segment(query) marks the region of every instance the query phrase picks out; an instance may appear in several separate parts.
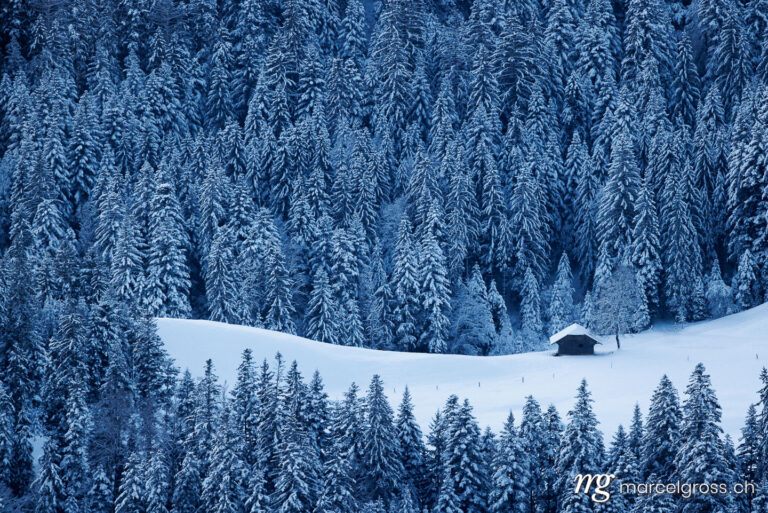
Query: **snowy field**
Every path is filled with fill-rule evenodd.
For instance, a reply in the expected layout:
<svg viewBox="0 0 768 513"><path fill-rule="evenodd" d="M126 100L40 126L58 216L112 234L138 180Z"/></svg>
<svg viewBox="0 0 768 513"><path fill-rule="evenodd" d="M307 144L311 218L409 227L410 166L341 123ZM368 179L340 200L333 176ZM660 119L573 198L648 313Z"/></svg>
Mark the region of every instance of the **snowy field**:
<svg viewBox="0 0 768 513"><path fill-rule="evenodd" d="M690 373L697 362L703 362L710 374L723 410L723 428L737 441L748 405L756 401L761 367L768 365L768 303L753 309L720 319L680 327L665 325L637 335L623 337L622 350L615 352L615 343L610 339L599 345L595 356L553 356L554 350L518 355L491 357L397 353L330 345L271 331L212 322L171 319L158 319L159 332L178 366L200 377L206 358L212 358L221 381L230 386L234 383L241 353L246 348L251 348L257 361L267 358L272 365L275 352L280 351L288 362L296 359L307 380L316 368L320 371L330 398L339 399L353 380L365 391L372 374L382 375L391 404L396 407L406 384L414 397L416 417L426 433L432 416L451 393L469 399L482 427L489 426L498 432L510 408L519 420L526 395L532 394L544 407L553 402L565 419L580 380L586 377L595 400L595 410L604 432L610 437L619 423L628 424L635 401L646 411L650 397L661 376L666 373L677 387L682 397Z"/></svg>

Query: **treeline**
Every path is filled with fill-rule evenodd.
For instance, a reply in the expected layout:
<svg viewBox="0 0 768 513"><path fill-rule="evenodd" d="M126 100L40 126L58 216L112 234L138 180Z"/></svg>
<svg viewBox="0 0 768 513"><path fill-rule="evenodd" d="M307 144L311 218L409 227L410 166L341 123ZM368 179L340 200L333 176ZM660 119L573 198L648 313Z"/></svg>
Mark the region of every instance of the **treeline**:
<svg viewBox="0 0 768 513"><path fill-rule="evenodd" d="M120 1L67 0L55 2L3 2L0 20L3 55L0 100L0 248L8 256L14 243L25 249L41 306L54 317L61 271L86 259L97 273L108 277L110 294L150 315L205 318L265 327L336 343L403 350L482 354L515 352L539 348L547 335L578 319L591 323L594 309L618 285L634 299L626 329L638 330L655 318L700 319L756 305L765 298L768 87L768 25L765 0L528 0L517 2L450 0L198 0ZM606 286L617 271L625 278Z"/></svg>
<svg viewBox="0 0 768 513"><path fill-rule="evenodd" d="M554 405L543 410L533 397L528 397L519 421L510 415L499 433L480 429L469 402L452 395L435 415L426 434L415 421L411 396L406 387L396 413L389 404L380 376L374 376L365 392L353 384L340 401L329 401L317 371L307 383L294 363L287 367L279 353L273 365L255 362L249 349L244 351L233 388L227 392L219 383L209 359L203 377L195 381L187 371L178 380L158 366L134 378L124 366L111 362L104 383L96 393L84 383L73 387L65 398L51 391L40 413L59 416L47 426L37 476L31 474L31 461L18 461L15 447L30 445L12 426L11 401L4 385L0 386L0 497L3 510L42 513L309 513L468 513L601 512L672 513L677 511L750 513L761 512L768 495L768 375L764 369L758 403L750 406L738 448L721 432L720 407L703 364L697 365L690 378L681 404L676 388L665 375L653 394L645 419L637 405L628 428L619 427L610 445L604 443L586 382L582 382L564 425ZM756 483L755 494L696 494L689 498L671 495L627 495L620 493L620 483ZM574 494L576 474L615 473L610 502L597 505L585 494ZM165 384L146 396L146 377ZM59 380L50 377L50 390Z"/></svg>

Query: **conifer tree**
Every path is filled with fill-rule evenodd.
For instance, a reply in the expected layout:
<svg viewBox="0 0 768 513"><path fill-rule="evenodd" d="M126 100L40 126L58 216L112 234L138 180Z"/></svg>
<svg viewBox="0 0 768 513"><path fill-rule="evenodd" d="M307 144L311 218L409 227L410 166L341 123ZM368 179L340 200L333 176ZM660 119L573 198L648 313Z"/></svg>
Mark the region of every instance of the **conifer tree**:
<svg viewBox="0 0 768 513"><path fill-rule="evenodd" d="M413 408L410 392L406 386L395 420L395 430L398 447L398 451L403 470L403 478L406 482L405 487L410 498L424 497L423 485L426 481L425 456L426 452L421 431L414 417Z"/></svg>
<svg viewBox="0 0 768 513"><path fill-rule="evenodd" d="M549 328L550 333L556 333L571 324L574 318L573 290L573 286L570 263L567 254L563 253L561 257L552 291L552 297L549 310L550 327Z"/></svg>
<svg viewBox="0 0 768 513"><path fill-rule="evenodd" d="M474 418L469 402L465 400L463 404L457 405L454 414L446 414L447 426L445 456L446 474L443 479L443 486L452 488L459 511L472 512L484 511L487 506L488 480L488 470L482 457L480 430Z"/></svg>
<svg viewBox="0 0 768 513"><path fill-rule="evenodd" d="M64 507L68 510L76 511L84 509L86 496L89 486L90 471L87 459L87 453L88 437L91 426L86 404L84 387L75 385L70 391L70 396L67 402L66 421L66 430L61 451L60 473L65 490L63 495Z"/></svg>
<svg viewBox="0 0 768 513"><path fill-rule="evenodd" d="M419 312L418 298L419 294L417 256L414 246L411 224L406 217L401 222L398 231L393 268L392 282L394 290L395 305L393 311L395 334L395 346L403 350L410 350L416 348L417 336L415 323Z"/></svg>
<svg viewBox="0 0 768 513"><path fill-rule="evenodd" d="M748 309L758 304L760 300L760 292L757 266L749 249L748 249L740 256L737 272L734 278L735 299L737 306L741 309Z"/></svg>
<svg viewBox="0 0 768 513"><path fill-rule="evenodd" d="M87 510L96 513L109 513L112 509L114 501L113 497L112 486L103 468L99 467L93 477L91 486L87 496Z"/></svg>
<svg viewBox="0 0 768 513"><path fill-rule="evenodd" d="M495 457L494 464L493 482L489 498L491 512L526 512L526 497L530 479L528 459L532 456L525 452L516 428L514 427L514 416L510 413L504 426L500 439L500 445L498 453Z"/></svg>
<svg viewBox="0 0 768 513"><path fill-rule="evenodd" d="M691 300L693 296L693 286L701 276L701 256L691 212L693 201L687 193L690 167L686 166L667 176L663 194L661 211L664 221L662 234L667 243L664 253L665 268L667 272L665 286L668 304L679 322L691 319L693 315Z"/></svg>
<svg viewBox="0 0 768 513"><path fill-rule="evenodd" d="M673 119L679 119L690 127L694 126L696 111L700 98L700 89L698 73L693 58L692 44L687 32L683 31L682 36L678 39L675 66L675 72L673 84L673 109L671 113Z"/></svg>
<svg viewBox="0 0 768 513"><path fill-rule="evenodd" d="M57 513L62 510L63 506L65 488L60 475L60 469L58 463L59 456L55 441L51 439L46 444L41 461L41 467L39 475L35 482L36 496L35 513Z"/></svg>
<svg viewBox="0 0 768 513"><path fill-rule="evenodd" d="M145 464L141 459L140 453L133 451L127 461L115 502L115 513L141 513L145 507L146 486L145 475Z"/></svg>
<svg viewBox="0 0 768 513"><path fill-rule="evenodd" d="M631 254L632 263L638 271L638 279L644 295L646 304L650 312L654 312L659 307L659 289L662 267L660 252L660 240L659 225L651 184L647 174L638 195L636 209L637 213L632 238Z"/></svg>
<svg viewBox="0 0 768 513"><path fill-rule="evenodd" d="M193 513L199 506L202 483L202 479L197 458L193 452L189 450L182 461L181 467L175 478L175 486L172 496L172 513Z"/></svg>
<svg viewBox="0 0 768 513"><path fill-rule="evenodd" d="M307 337L319 341L331 343L339 343L335 301L328 280L328 276L324 269L318 268L313 279L312 290L309 300L307 314Z"/></svg>
<svg viewBox="0 0 768 513"><path fill-rule="evenodd" d="M523 284L521 310L521 334L523 338L524 347L532 349L537 348L541 345L543 337L543 330L541 316L539 285L531 270L527 268Z"/></svg>
<svg viewBox="0 0 768 513"><path fill-rule="evenodd" d="M493 346L496 336L487 290L478 266L475 266L468 280L459 290L454 300L453 312L454 316L451 321L451 338L455 341L454 350L461 353L470 354L487 354Z"/></svg>
<svg viewBox="0 0 768 513"><path fill-rule="evenodd" d="M447 351L447 336L449 320L447 314L450 304L450 288L442 249L433 233L427 232L422 239L420 251L421 260L420 264L421 274L420 281L421 299L425 325L421 334L420 349L435 353L442 353Z"/></svg>
<svg viewBox="0 0 768 513"><path fill-rule="evenodd" d="M676 462L676 476L682 480L690 479L694 482L706 474L706 479L717 479L717 482L730 483L734 477L726 456L726 447L722 437L722 430L719 424L721 419L721 409L711 385L710 378L703 365L699 363L691 375L686 391L686 399L683 404L683 419L681 429L681 435ZM697 507L717 509L730 507L732 497L727 495L719 496L699 495L690 499Z"/></svg>
<svg viewBox="0 0 768 513"><path fill-rule="evenodd" d="M628 130L622 130L612 144L611 159L608 179L600 196L599 209L597 215L597 233L600 243L607 245L608 255L613 258L627 250L632 240L632 228L634 224L636 199L640 188L640 179L638 167L633 148L631 136Z"/></svg>
<svg viewBox="0 0 768 513"><path fill-rule="evenodd" d="M510 203L510 225L512 229L511 237L515 259L514 275L518 284L523 285L526 272L530 269L533 277L539 282L543 277L546 259L549 249L546 236L546 214L542 203L543 197L537 182L534 169L535 163L528 161L521 167Z"/></svg>
<svg viewBox="0 0 768 513"><path fill-rule="evenodd" d="M150 247L147 264L148 270L145 293L145 301L150 312L156 316L187 317L190 312L188 293L190 285L187 261L188 237L169 163L165 163L154 179L149 219Z"/></svg>
<svg viewBox="0 0 768 513"><path fill-rule="evenodd" d="M354 481L352 469L352 460L348 455L349 448L345 444L346 440L342 431L337 431L341 421L338 417L343 413L338 408L334 413L334 425L332 429L332 440L329 454L323 469L322 485L317 505L317 513L329 513L333 512L344 513L354 513L358 508L357 500L354 494Z"/></svg>
<svg viewBox="0 0 768 513"><path fill-rule="evenodd" d="M587 474L598 472L602 464L604 456L604 450L602 436L597 427L598 422L592 410L593 400L587 386L586 381L582 381L576 397L576 402L572 410L568 412L569 421L565 430L556 463L556 470L557 480L555 484L559 498L558 505L565 511L579 511L590 507L586 504L589 499L586 494L574 494L571 487L572 479L579 474Z"/></svg>
<svg viewBox="0 0 768 513"><path fill-rule="evenodd" d="M393 493L403 476L404 469L398 454L398 444L397 433L394 423L393 412L384 394L382 381L377 374L373 376L366 398L366 415L362 435L362 443L363 455L361 480L360 484L365 492L365 496L370 500L381 500L386 504L392 499Z"/></svg>

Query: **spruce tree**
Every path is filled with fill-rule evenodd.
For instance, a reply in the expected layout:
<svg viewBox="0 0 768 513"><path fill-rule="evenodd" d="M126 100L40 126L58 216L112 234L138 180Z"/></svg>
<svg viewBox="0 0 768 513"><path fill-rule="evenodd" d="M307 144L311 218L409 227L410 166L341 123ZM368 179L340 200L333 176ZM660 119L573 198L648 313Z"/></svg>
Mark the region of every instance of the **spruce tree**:
<svg viewBox="0 0 768 513"><path fill-rule="evenodd" d="M720 426L721 409L711 385L710 378L703 365L699 362L691 375L686 391L686 399L683 404L683 419L681 429L681 436L676 461L676 476L683 482L696 482L700 479L716 480L714 482L731 483L734 477L726 455L726 446L722 436L722 430ZM706 495L701 494L691 497L688 508L721 509L730 508L733 498L727 495Z"/></svg>
<svg viewBox="0 0 768 513"><path fill-rule="evenodd" d="M510 413L504 426L499 442L500 446L493 465L495 469L492 478L492 485L489 498L490 511L495 513L506 512L512 512L521 513L526 511L526 499L529 483L531 479L529 463L530 454L525 452L522 442L514 425L514 416Z"/></svg>
<svg viewBox="0 0 768 513"><path fill-rule="evenodd" d="M472 408L466 399L462 405L456 405L456 410L451 414L446 414L447 427L445 455L445 474L442 487L446 487L446 493L452 489L459 511L474 513L484 511L487 507L486 503L489 484L488 477L489 470L483 460L480 430L472 413Z"/></svg>
<svg viewBox="0 0 768 513"><path fill-rule="evenodd" d="M410 222L405 218L401 222L398 231L394 257L392 282L394 290L395 305L393 311L395 335L395 346L401 350L411 350L415 348L417 343L416 321L420 310L418 302L419 294L417 256L412 237L412 230Z"/></svg>
<svg viewBox="0 0 768 513"><path fill-rule="evenodd" d="M450 285L447 275L443 251L434 234L427 232L421 242L420 252L421 260L419 267L421 271L420 281L421 299L425 325L421 334L419 348L434 353L442 353L447 351L448 313L450 306Z"/></svg>
<svg viewBox="0 0 768 513"><path fill-rule="evenodd" d="M311 291L306 315L307 321L307 329L306 336L311 339L331 343L341 343L338 337L339 329L336 314L336 305L335 300L332 294L327 274L323 268L318 268L315 272L312 282L312 291Z"/></svg>
<svg viewBox="0 0 768 513"><path fill-rule="evenodd" d="M598 422L592 410L593 400L587 386L586 381L582 381L576 397L576 402L573 408L568 414L569 420L563 436L556 463L557 480L554 485L559 496L558 505L565 511L580 511L589 508L588 503L589 499L586 494L574 494L571 485L575 476L579 474L595 474L601 468L604 456L604 451L602 435L597 428Z"/></svg>
<svg viewBox="0 0 768 513"><path fill-rule="evenodd" d="M380 500L387 504L393 498L393 493L403 476L404 469L398 454L398 444L397 433L394 423L393 412L384 394L382 381L378 375L373 376L366 398L366 417L364 423L362 435L362 472L360 484L368 500Z"/></svg>
<svg viewBox="0 0 768 513"><path fill-rule="evenodd" d="M107 513L111 512L114 503L112 485L108 477L103 468L99 467L93 476L92 483L87 495L87 510L96 513Z"/></svg>
<svg viewBox="0 0 768 513"><path fill-rule="evenodd" d="M552 297L549 310L549 315L550 323L549 330L552 334L556 333L571 324L574 319L573 288L573 282L571 272L570 262L565 252L561 257L552 291Z"/></svg>
<svg viewBox="0 0 768 513"><path fill-rule="evenodd" d="M735 299L737 306L741 309L747 309L757 305L760 301L760 289L757 266L751 252L748 248L740 257L737 271L734 277L733 288L735 291Z"/></svg>
<svg viewBox="0 0 768 513"><path fill-rule="evenodd" d="M535 349L540 347L543 341L543 330L541 316L541 311L539 285L533 273L529 267L526 271L523 283L521 310L521 335L523 338L523 344L526 349Z"/></svg>
<svg viewBox="0 0 768 513"><path fill-rule="evenodd" d="M643 439L641 475L645 477L653 475L660 479L670 478L675 467L675 460L680 440L680 427L682 416L677 391L669 379L664 375L654 392L646 421L646 427Z"/></svg>
<svg viewBox="0 0 768 513"><path fill-rule="evenodd" d="M453 304L453 317L451 321L451 337L454 341L454 351L466 354L487 354L492 349L496 336L493 319L486 287L478 266L475 266L469 278L458 291Z"/></svg>
<svg viewBox="0 0 768 513"><path fill-rule="evenodd" d="M146 488L145 473L145 463L141 458L141 454L133 451L127 461L115 501L115 513L141 513L145 507Z"/></svg>
<svg viewBox="0 0 768 513"><path fill-rule="evenodd" d="M406 489L409 496L414 500L420 496L426 499L423 487L426 482L426 469L425 462L426 452L420 427L414 418L413 407L410 392L406 386L395 420L395 430L398 446L398 451L403 470L403 479L406 483L402 486Z"/></svg>
<svg viewBox="0 0 768 513"><path fill-rule="evenodd" d="M637 214L633 231L631 250L631 260L638 273L638 280L645 298L645 302L650 312L654 312L659 306L659 287L661 280L662 265L660 251L660 238L659 223L655 203L653 197L652 185L647 174L637 198Z"/></svg>
<svg viewBox="0 0 768 513"><path fill-rule="evenodd" d="M600 243L607 246L609 257L614 258L628 249L632 241L632 229L634 225L637 197L640 187L640 179L638 167L633 147L631 133L627 130L622 130L613 141L611 151L611 159L608 180L603 188L599 202L599 209L597 215L597 235Z"/></svg>
<svg viewBox="0 0 768 513"><path fill-rule="evenodd" d="M50 439L46 444L44 448L43 455L41 459L40 472L35 482L35 507L34 509L36 513L56 513L63 511L65 487L60 474L60 470L58 462L60 455L54 439Z"/></svg>

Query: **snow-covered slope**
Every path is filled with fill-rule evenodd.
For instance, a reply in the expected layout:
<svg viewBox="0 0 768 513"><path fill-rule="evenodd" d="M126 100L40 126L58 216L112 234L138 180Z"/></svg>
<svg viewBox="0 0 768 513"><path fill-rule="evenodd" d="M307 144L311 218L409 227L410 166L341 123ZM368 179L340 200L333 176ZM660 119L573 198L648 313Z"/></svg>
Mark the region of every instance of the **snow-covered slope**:
<svg viewBox="0 0 768 513"><path fill-rule="evenodd" d="M271 362L278 351L289 361L295 359L307 379L316 368L320 371L330 397L338 399L353 381L365 389L373 373L381 374L391 403L395 406L407 384L414 398L418 420L426 432L431 417L451 393L469 399L482 426L489 425L497 431L511 408L518 419L526 396L533 394L544 407L553 402L563 416L570 409L577 386L582 378L587 379L595 401L595 409L604 431L610 435L619 423L628 423L635 401L646 411L651 393L664 373L670 377L682 395L693 367L700 361L706 365L723 409L723 426L726 432L737 438L748 404L756 401L761 367L768 365L768 303L753 309L720 319L679 327L669 325L624 338L621 350L617 352L611 339L597 347L598 355L552 357L553 351L494 357L416 354L379 351L331 345L266 330L205 321L158 319L159 332L177 365L199 377L206 359L212 358L222 382L233 385L242 350L250 347L258 360L266 358Z"/></svg>

